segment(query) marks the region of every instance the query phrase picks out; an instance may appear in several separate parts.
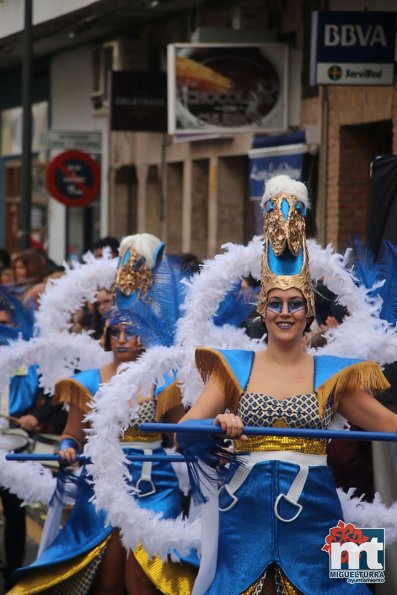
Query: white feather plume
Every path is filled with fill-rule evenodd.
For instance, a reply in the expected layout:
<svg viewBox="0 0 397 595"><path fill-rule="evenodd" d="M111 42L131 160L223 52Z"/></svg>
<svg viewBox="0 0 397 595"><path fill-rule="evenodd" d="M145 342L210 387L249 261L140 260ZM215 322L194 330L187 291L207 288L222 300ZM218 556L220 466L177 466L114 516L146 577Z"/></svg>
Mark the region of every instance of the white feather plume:
<svg viewBox="0 0 397 595"><path fill-rule="evenodd" d="M106 384L102 385L94 399L94 411L85 417L91 424L92 429L88 430L89 438L84 451L91 459L92 464L87 467L93 476L95 487L95 501L97 508L106 510L108 522L121 529L121 534L124 545L128 548L141 544L149 551L155 551L165 559L169 550L175 548L183 554L187 554L191 546L199 548L200 534L198 524L190 525L187 532L187 522L181 518L174 520L163 520L159 514L141 508L131 495L131 489L127 483L129 476L125 463L127 462L119 442L120 431L127 427L132 417L136 417L136 396L131 408L131 397L136 395L140 386L143 393L147 393L150 387L149 379L161 378L163 374L169 371L181 358L181 350L171 347L153 347L141 356L139 361L128 364Z"/></svg>
<svg viewBox="0 0 397 595"><path fill-rule="evenodd" d="M56 487L56 480L53 476L50 470L35 462L25 462L7 461L5 457L7 453L0 450L0 484L11 492L15 494L27 504L31 504L39 502L47 506Z"/></svg>
<svg viewBox="0 0 397 595"><path fill-rule="evenodd" d="M71 326L71 316L81 308L85 302L94 302L96 292L101 288L110 289L114 281L117 259L112 259L110 250L104 248L104 254L102 258L95 258L93 254L89 252L83 257L83 265L77 262L70 266L65 262L65 275L57 279L50 279L40 299L40 306L36 316L36 326L40 335L46 335L69 330Z"/></svg>
<svg viewBox="0 0 397 595"><path fill-rule="evenodd" d="M0 386L7 384L12 377L18 367L24 364L28 366L38 364L40 372L40 384L46 393L53 394L55 383L60 379L71 376L77 368L82 370L105 365L111 361L111 354L107 353L100 347L99 342L93 339L87 333L73 334L66 332L56 332L50 335L37 337L27 341L21 338L5 346L0 346Z"/></svg>

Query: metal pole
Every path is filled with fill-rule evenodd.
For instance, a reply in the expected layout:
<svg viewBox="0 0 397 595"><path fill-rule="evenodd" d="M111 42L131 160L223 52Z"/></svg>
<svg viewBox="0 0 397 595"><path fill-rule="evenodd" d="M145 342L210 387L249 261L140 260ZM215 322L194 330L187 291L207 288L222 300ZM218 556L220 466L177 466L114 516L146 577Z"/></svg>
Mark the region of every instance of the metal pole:
<svg viewBox="0 0 397 595"><path fill-rule="evenodd" d="M32 132L32 42L32 0L25 0L24 5L24 22L23 45L22 70L22 99L23 119L22 142L22 161L21 184L20 233L20 248L23 250L30 247L31 217L32 164L31 146Z"/></svg>

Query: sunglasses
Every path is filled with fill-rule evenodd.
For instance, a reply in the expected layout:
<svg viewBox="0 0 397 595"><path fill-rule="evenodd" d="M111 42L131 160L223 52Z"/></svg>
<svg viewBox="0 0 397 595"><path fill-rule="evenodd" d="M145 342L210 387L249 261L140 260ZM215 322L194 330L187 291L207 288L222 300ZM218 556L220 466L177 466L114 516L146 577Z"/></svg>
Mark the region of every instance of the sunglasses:
<svg viewBox="0 0 397 595"><path fill-rule="evenodd" d="M137 331L133 329L124 329L111 328L109 331L109 336L113 339L119 341L121 336L121 333L123 333L125 341L128 341L138 336Z"/></svg>
<svg viewBox="0 0 397 595"><path fill-rule="evenodd" d="M306 309L306 300L298 298L294 298L286 302L289 315L290 314L295 313L303 309ZM281 300L277 300L273 299L267 303L267 309L276 314L281 314L283 310L283 306L285 302Z"/></svg>

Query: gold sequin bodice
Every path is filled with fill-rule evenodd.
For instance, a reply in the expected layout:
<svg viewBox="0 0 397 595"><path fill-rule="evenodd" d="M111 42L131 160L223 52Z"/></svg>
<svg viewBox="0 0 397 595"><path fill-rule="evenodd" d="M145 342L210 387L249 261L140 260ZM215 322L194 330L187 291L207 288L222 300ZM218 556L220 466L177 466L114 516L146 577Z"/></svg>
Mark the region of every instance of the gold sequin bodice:
<svg viewBox="0 0 397 595"><path fill-rule="evenodd" d="M317 394L315 393L299 395L279 400L264 394L256 393L245 393L241 396L237 411L245 426L280 427L318 429L326 429L330 424L332 417L332 408L330 402L326 405L324 414L320 417L318 403ZM235 447L236 451L257 451L292 450L309 454L325 454L325 441L323 440L276 436L257 436L245 441L235 440Z"/></svg>
<svg viewBox="0 0 397 595"><path fill-rule="evenodd" d="M153 398L142 402L139 406L137 418L126 431L123 436L123 440L131 440L139 442L140 441L144 442L161 440L161 433L144 433L140 431L139 426L143 423L151 423L155 421L156 417L156 402Z"/></svg>

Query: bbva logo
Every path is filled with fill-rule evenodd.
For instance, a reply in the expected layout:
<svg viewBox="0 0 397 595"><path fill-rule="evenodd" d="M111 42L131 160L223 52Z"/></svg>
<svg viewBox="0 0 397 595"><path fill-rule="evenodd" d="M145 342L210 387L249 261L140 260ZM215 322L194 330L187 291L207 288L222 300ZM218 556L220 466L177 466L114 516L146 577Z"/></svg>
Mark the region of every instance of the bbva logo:
<svg viewBox="0 0 397 595"><path fill-rule="evenodd" d="M376 46L387 47L387 39L382 25L371 25L366 26L358 24L344 24L340 25L334 24L327 24L324 28L324 46L335 47L335 46L350 47L358 45L362 47L372 47Z"/></svg>

